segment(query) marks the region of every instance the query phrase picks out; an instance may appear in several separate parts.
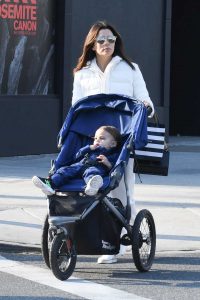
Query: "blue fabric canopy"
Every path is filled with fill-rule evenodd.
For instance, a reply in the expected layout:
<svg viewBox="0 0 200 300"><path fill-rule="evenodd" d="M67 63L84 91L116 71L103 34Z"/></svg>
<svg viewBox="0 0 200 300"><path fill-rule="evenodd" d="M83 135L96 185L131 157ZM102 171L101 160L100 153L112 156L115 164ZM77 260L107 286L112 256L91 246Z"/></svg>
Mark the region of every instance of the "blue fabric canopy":
<svg viewBox="0 0 200 300"><path fill-rule="evenodd" d="M86 136L90 136L94 134L97 128L103 125L111 125L117 127L122 134L132 134L135 146L135 149L139 149L143 147L147 142L147 121L146 110L144 106L141 102L128 97L112 94L109 95L105 94L99 94L97 95L89 96L85 98L78 101L70 110L59 133L59 146L63 145L65 139L70 129Z"/></svg>

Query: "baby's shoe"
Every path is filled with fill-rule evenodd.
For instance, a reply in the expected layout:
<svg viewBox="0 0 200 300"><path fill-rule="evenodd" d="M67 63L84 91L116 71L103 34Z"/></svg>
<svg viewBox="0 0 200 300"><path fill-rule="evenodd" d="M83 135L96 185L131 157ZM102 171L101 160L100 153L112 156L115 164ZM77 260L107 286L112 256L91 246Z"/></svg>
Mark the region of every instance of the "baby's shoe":
<svg viewBox="0 0 200 300"><path fill-rule="evenodd" d="M34 185L42 190L44 194L48 195L52 195L55 194L55 191L52 189L51 184L49 179L45 178L37 177L38 176L33 176L32 181Z"/></svg>
<svg viewBox="0 0 200 300"><path fill-rule="evenodd" d="M109 264L116 263L117 261L117 259L115 255L103 255L99 257L97 261L98 264Z"/></svg>
<svg viewBox="0 0 200 300"><path fill-rule="evenodd" d="M90 196L96 195L101 187L102 187L103 183L103 180L101 176L100 175L96 175L94 176L89 180L85 189L85 194L89 195Z"/></svg>

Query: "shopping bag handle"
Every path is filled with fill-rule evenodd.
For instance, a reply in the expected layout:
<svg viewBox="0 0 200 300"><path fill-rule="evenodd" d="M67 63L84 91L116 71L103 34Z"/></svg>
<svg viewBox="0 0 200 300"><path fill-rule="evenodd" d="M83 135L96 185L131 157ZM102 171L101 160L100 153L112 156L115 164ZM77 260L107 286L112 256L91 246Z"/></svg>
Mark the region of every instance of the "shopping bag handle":
<svg viewBox="0 0 200 300"><path fill-rule="evenodd" d="M158 114L155 110L153 117L152 116L153 121L158 128L160 124ZM165 151L169 151L169 148L167 143L165 139L164 142L164 149Z"/></svg>

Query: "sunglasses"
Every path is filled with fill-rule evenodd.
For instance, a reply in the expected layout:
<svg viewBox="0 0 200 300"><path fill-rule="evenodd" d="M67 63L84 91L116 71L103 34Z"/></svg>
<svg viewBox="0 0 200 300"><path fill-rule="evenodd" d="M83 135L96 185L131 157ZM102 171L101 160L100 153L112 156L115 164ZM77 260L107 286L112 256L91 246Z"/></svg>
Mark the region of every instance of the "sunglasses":
<svg viewBox="0 0 200 300"><path fill-rule="evenodd" d="M98 38L97 37L96 42L100 44L104 44L105 41L107 41L111 44L115 43L117 37L115 36L110 36L104 37L106 36L102 36Z"/></svg>

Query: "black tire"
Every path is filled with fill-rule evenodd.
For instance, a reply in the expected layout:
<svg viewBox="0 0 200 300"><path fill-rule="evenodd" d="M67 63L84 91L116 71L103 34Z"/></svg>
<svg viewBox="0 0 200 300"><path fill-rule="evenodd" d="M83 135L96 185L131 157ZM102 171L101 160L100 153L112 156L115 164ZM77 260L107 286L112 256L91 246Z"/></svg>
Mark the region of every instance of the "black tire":
<svg viewBox="0 0 200 300"><path fill-rule="evenodd" d="M48 268L50 268L49 255L49 236L48 232L49 228L48 217L48 213L45 217L45 218L42 230L41 243L41 250L43 259Z"/></svg>
<svg viewBox="0 0 200 300"><path fill-rule="evenodd" d="M72 274L75 268L76 264L77 257L76 253L75 248L71 239L70 238L65 236L63 232L59 234L54 236L50 251L50 263L52 271L56 278L60 280L65 280L69 278Z"/></svg>
<svg viewBox="0 0 200 300"><path fill-rule="evenodd" d="M137 215L133 226L132 237L132 253L134 262L136 267L139 271L144 272L149 271L152 265L155 256L156 242L156 232L154 220L152 215L149 211L144 209L140 211Z"/></svg>

